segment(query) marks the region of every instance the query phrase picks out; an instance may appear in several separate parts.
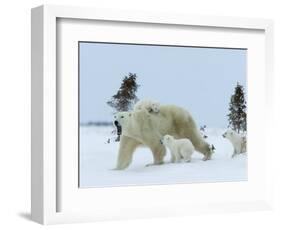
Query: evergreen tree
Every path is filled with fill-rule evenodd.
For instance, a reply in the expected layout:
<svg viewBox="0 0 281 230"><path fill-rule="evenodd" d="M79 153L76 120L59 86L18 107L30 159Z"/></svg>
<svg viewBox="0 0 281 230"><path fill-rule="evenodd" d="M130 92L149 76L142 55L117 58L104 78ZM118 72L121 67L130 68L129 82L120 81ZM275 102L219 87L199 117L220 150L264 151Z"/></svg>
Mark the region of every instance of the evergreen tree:
<svg viewBox="0 0 281 230"><path fill-rule="evenodd" d="M244 90L243 86L238 83L237 83L234 94L231 97L231 99L229 105L229 109L230 113L226 116L228 116L229 126L231 128L239 133L241 132L239 131L246 131L247 127L247 123L246 118L247 120L246 107L246 102L245 97Z"/></svg>
<svg viewBox="0 0 281 230"><path fill-rule="evenodd" d="M137 90L139 86L136 81L137 77L137 75L129 72L128 76L124 77L120 87L116 94L112 96L111 100L106 103L117 111L117 112L122 111L127 111L131 109L133 105L138 99L136 95Z"/></svg>
<svg viewBox="0 0 281 230"><path fill-rule="evenodd" d="M106 103L113 108L118 112L123 111L127 111L131 109L132 109L133 104L135 104L138 100L136 93L139 86L136 82L137 76L136 74L129 73L127 77L126 75L123 79L120 87L116 94L112 96L111 100ZM120 141L120 136L119 134L115 140L116 142Z"/></svg>

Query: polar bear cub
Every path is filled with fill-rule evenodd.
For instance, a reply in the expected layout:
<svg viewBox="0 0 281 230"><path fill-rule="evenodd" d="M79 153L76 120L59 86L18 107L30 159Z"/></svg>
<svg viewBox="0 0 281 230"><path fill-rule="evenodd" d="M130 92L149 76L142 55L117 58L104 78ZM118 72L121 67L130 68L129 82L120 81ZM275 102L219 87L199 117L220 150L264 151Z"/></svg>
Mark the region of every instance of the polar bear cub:
<svg viewBox="0 0 281 230"><path fill-rule="evenodd" d="M181 139L175 139L173 136L169 135L165 135L161 141L160 141L165 147L169 148L169 149L171 153L171 162L174 163L179 163L182 157L186 162L190 162L191 160L191 156L193 153L195 149L193 145L190 140L185 138Z"/></svg>
<svg viewBox="0 0 281 230"><path fill-rule="evenodd" d="M138 101L135 105L134 108L135 112L137 110L143 110L143 109L150 113L158 113L160 110L160 103L156 102L157 101L147 100L140 100L142 101Z"/></svg>
<svg viewBox="0 0 281 230"><path fill-rule="evenodd" d="M244 153L247 151L246 146L247 144L246 137L242 136L236 132L232 130L227 130L222 136L227 139L232 143L234 150L232 156L232 158L236 156L237 154Z"/></svg>

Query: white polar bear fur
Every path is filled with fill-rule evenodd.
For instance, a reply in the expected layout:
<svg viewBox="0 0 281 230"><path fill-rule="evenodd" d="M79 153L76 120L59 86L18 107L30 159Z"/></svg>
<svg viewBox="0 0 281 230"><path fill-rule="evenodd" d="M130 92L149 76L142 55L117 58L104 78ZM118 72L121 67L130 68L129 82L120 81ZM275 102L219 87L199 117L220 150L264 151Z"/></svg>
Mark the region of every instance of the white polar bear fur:
<svg viewBox="0 0 281 230"><path fill-rule="evenodd" d="M180 139L176 139L172 136L168 135L165 135L162 141L164 146L168 148L169 148L171 155L171 161L172 163L176 163L180 162L181 158L185 159L184 160L184 161L189 162L191 161L191 157L195 149L193 145L189 139L185 138Z"/></svg>
<svg viewBox="0 0 281 230"><path fill-rule="evenodd" d="M240 135L236 132L232 130L227 130L223 135L223 137L227 139L232 143L234 150L232 156L232 158L238 154L243 153L244 153L248 150L246 148L247 140L246 142L246 137L244 137Z"/></svg>
<svg viewBox="0 0 281 230"><path fill-rule="evenodd" d="M120 134L120 139L117 164L116 169L124 169L129 166L133 158L133 154L138 146L145 146L151 149L154 160L154 164L163 164L166 151L166 149L160 142L161 138L166 135L171 135L177 139L184 138L189 138L196 150L204 155L203 160L210 160L213 153L213 148L205 140L201 135L194 120L189 112L180 107L173 105L160 105L159 113L149 113L144 110L140 110L129 112L120 112L115 115L113 123L117 127L122 130Z"/></svg>
<svg viewBox="0 0 281 230"><path fill-rule="evenodd" d="M136 111L144 109L145 110L150 113L152 112L154 113L158 113L160 109L160 103L159 103L155 101L149 100L143 100L139 101L135 104L134 109Z"/></svg>

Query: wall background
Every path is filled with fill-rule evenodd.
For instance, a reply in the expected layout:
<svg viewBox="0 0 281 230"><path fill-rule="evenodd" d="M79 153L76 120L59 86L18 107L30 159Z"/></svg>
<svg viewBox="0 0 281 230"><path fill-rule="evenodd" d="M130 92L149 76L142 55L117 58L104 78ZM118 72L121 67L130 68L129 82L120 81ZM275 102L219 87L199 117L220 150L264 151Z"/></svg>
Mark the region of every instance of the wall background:
<svg viewBox="0 0 281 230"><path fill-rule="evenodd" d="M262 0L258 1L248 0L214 0L210 1L198 0L170 0L166 1L156 0L137 0L133 1L125 0L116 1L112 0L51 0L47 1L27 0L23 1L17 0L1 1L0 16L0 27L1 31L0 40L0 103L1 107L0 118L0 144L1 148L0 173L0 229L17 229L21 228L38 229L42 226L29 221L30 197L30 8L43 4L53 4L89 6L103 8L152 11L208 15L217 15L270 18L275 20L275 90L276 96L280 102L280 81L281 70L280 66L281 50L281 27L280 0ZM228 215L215 215L193 216L173 218L106 222L72 225L48 226L47 229L119 229L172 229L229 229L280 229L281 200L280 196L281 192L279 163L281 159L280 154L276 156L275 165L277 182L275 192L275 200L276 208L274 212L241 213ZM277 107L275 115L276 130L280 130L280 123L277 118L281 116L280 107Z"/></svg>

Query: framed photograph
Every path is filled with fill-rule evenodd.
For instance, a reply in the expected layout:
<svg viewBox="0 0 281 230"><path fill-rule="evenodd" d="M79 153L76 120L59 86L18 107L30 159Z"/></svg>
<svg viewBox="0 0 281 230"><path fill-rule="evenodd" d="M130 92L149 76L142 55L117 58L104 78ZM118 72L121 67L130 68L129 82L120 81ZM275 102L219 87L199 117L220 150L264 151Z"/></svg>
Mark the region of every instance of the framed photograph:
<svg viewBox="0 0 281 230"><path fill-rule="evenodd" d="M275 103L272 90L273 80L273 24L271 20L222 17L210 17L104 10L85 8L57 6L40 6L32 10L32 201L31 208L33 220L43 224L67 223L71 222L184 215L198 213L264 210L272 207L272 147L272 116Z"/></svg>

